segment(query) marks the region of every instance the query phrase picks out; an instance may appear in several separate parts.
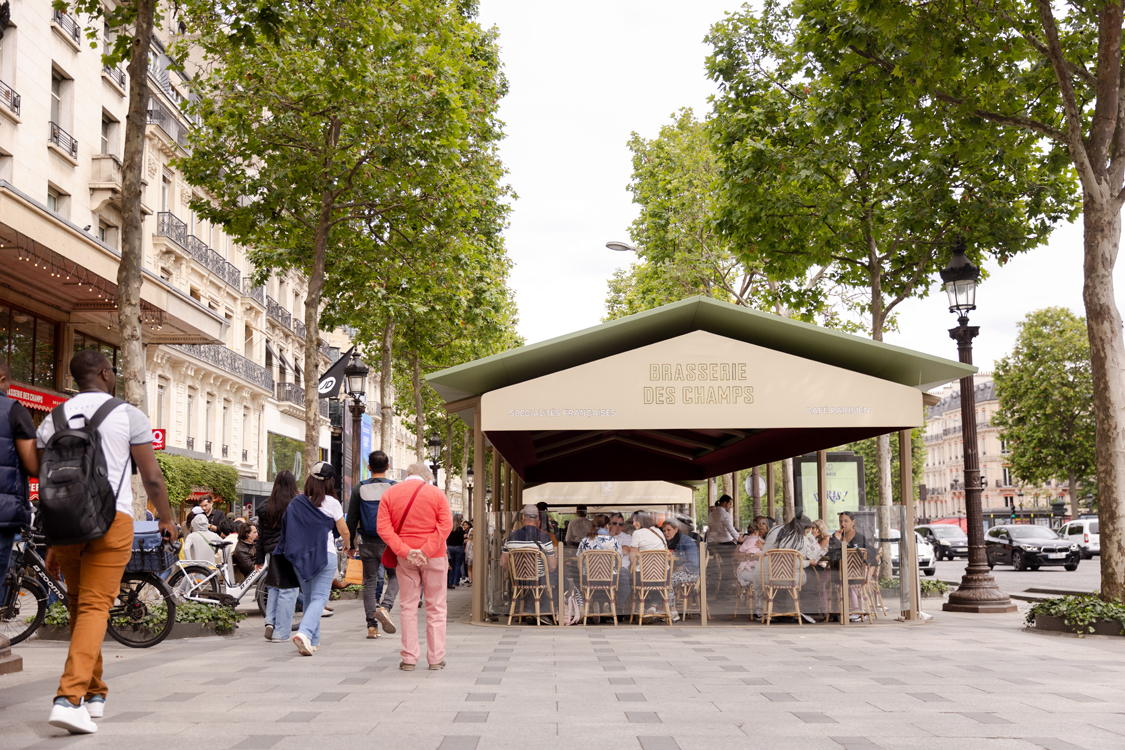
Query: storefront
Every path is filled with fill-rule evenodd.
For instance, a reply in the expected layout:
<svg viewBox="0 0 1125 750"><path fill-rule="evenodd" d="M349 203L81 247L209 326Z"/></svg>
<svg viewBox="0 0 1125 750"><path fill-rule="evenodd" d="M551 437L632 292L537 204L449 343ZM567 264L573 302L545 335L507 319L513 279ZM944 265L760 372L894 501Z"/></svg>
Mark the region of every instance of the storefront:
<svg viewBox="0 0 1125 750"><path fill-rule="evenodd" d="M839 519L829 514L826 450L846 443L923 426L926 391L976 371L971 366L704 298L694 298L534 345L524 347L433 374L427 379L446 401L446 409L474 427L475 476L484 476L486 446L493 448L493 503L487 508L484 493L474 495L474 517L491 521L474 526L474 548L490 552L474 557L474 579L491 583L474 587L474 621L483 622L504 600L497 537L526 498L527 486L560 482L701 481L730 472L810 453L818 455L816 506L808 508L834 528ZM903 505L876 518L879 550L872 547L871 557L897 555L897 538L903 541L905 560L914 560L913 514L912 482L903 477ZM903 576L904 617L917 617L916 581ZM909 467L910 439L901 441ZM727 560L718 571L732 577ZM493 605L486 604L486 592L492 592Z"/></svg>

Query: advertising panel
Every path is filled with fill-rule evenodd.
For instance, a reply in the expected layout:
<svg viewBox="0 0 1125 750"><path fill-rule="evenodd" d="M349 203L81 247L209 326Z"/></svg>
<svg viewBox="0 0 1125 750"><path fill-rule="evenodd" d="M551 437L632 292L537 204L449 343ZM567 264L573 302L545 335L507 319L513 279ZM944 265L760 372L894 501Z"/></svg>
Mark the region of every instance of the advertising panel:
<svg viewBox="0 0 1125 750"><path fill-rule="evenodd" d="M302 487L305 479L305 468L303 464L304 441L299 440L268 431L267 436L267 481L273 481L279 471L286 470L292 471L297 480L298 487Z"/></svg>
<svg viewBox="0 0 1125 750"><path fill-rule="evenodd" d="M362 417L360 437L360 455L355 459L360 462L361 468L361 481L370 478L371 474L370 469L368 465L367 458L374 449L373 436L373 425L372 416L363 413Z"/></svg>
<svg viewBox="0 0 1125 750"><path fill-rule="evenodd" d="M863 456L856 454L829 453L826 457L828 517L824 519L831 530L839 527L838 513L845 511L857 511L865 505L865 485L863 479ZM794 470L796 474L795 491L795 505L803 507L804 514L811 520L820 519L820 506L818 488L816 456L802 456L794 459Z"/></svg>

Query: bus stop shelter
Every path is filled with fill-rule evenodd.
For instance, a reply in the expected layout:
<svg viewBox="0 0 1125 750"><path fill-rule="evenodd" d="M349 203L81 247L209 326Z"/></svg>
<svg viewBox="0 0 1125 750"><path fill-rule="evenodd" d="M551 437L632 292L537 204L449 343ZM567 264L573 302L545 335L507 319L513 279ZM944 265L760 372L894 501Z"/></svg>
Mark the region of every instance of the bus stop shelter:
<svg viewBox="0 0 1125 750"><path fill-rule="evenodd" d="M800 455L888 433L901 432L902 497L910 529L914 525L909 430L923 425L926 391L976 372L973 366L702 297L696 297L454 367L427 376L449 412L457 414L473 429L474 473L480 483L473 499L472 516L483 521L490 510L484 487L486 449L493 449L491 511L514 511L521 505L524 486L559 482L698 481ZM484 586L473 586L473 620L484 621ZM486 523L474 525L474 549L487 550ZM486 580L486 555L474 557L474 581ZM914 534L903 535L904 545L912 551ZM820 517L828 513L822 491Z"/></svg>

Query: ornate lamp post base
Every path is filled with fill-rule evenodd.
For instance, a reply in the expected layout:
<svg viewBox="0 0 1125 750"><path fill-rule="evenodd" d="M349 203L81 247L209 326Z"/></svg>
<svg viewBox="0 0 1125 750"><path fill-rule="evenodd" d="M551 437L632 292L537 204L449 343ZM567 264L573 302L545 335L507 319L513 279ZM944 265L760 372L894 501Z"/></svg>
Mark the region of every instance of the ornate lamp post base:
<svg viewBox="0 0 1125 750"><path fill-rule="evenodd" d="M950 594L949 599L943 606L943 611L989 614L994 613L1009 613L1017 611L1017 607L1010 599L1008 595L999 589L992 576L986 569L984 573L966 571L958 589Z"/></svg>

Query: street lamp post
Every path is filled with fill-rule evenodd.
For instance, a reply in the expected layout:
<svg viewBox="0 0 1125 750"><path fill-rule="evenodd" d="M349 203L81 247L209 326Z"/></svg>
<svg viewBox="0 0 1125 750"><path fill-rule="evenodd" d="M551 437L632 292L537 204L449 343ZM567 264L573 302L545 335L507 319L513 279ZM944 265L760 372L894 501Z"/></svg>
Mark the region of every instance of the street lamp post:
<svg viewBox="0 0 1125 750"><path fill-rule="evenodd" d="M467 474L464 480L464 484L467 490L467 503L465 508L466 518L472 522L472 511L473 507L472 502L473 485L474 481L474 469L470 466L467 470Z"/></svg>
<svg viewBox="0 0 1125 750"><path fill-rule="evenodd" d="M433 475L433 480L436 487L438 484L438 459L440 458L443 442L436 432L428 439L428 452L431 459L431 467Z"/></svg>
<svg viewBox="0 0 1125 750"><path fill-rule="evenodd" d="M985 552L975 408L974 377L970 374L960 380L964 470L964 486L969 552L968 564L959 588L951 594L942 608L946 611L984 613L1015 612L1016 607L1007 595L999 589L990 572ZM953 257L941 274L948 296L950 312L958 314L958 326L948 332L958 344L959 362L972 365L972 343L980 328L969 325L968 312L975 309L975 293L980 271L966 258L964 240L958 240Z"/></svg>
<svg viewBox="0 0 1125 750"><path fill-rule="evenodd" d="M353 488L359 486L363 457L360 456L361 441L362 416L365 411L365 399L366 381L369 369L360 359L358 353L354 352L344 371L348 395L352 398L351 411L353 423L352 428L352 458L351 475Z"/></svg>

